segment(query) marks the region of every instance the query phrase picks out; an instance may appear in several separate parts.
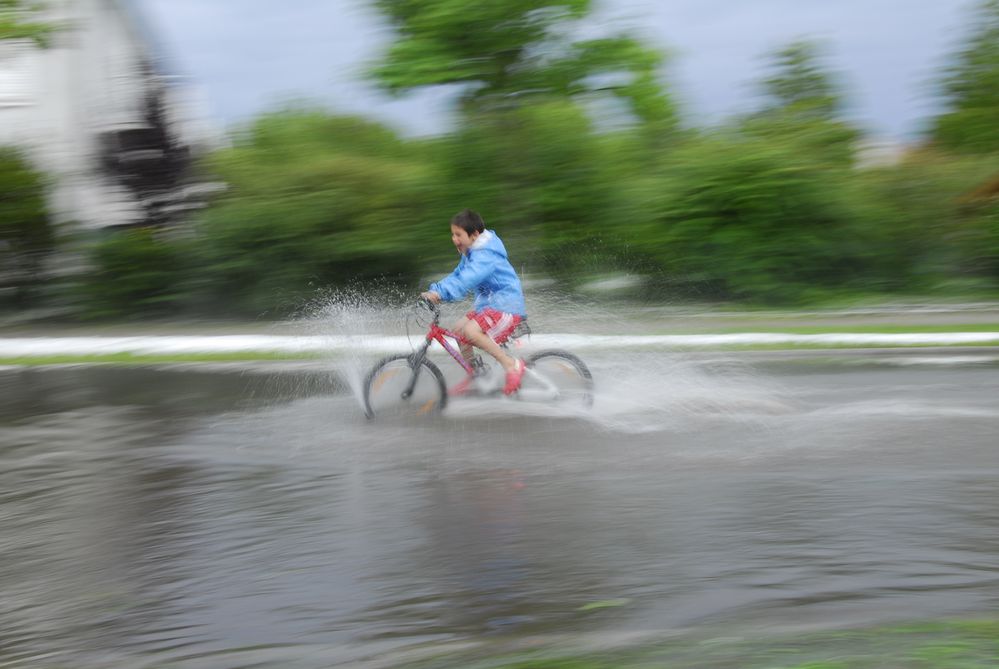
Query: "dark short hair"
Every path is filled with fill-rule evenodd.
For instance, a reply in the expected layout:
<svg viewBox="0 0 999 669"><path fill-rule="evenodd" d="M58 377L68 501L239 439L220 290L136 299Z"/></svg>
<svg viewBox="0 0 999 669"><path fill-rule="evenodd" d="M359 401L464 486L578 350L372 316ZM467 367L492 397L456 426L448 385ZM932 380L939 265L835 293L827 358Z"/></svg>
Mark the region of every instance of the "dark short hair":
<svg viewBox="0 0 999 669"><path fill-rule="evenodd" d="M478 213L470 209L466 208L453 216L449 224L462 228L467 234L482 233L485 228L483 219Z"/></svg>

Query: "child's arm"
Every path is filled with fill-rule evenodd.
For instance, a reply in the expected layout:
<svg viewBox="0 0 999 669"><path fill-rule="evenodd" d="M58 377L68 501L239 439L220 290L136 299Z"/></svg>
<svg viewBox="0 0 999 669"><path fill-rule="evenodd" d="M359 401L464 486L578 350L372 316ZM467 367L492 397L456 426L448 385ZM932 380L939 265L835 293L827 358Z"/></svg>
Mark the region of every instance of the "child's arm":
<svg viewBox="0 0 999 669"><path fill-rule="evenodd" d="M435 283L431 284L429 292L437 293L442 301L448 302L461 300L487 278L494 270L501 257L496 254L485 251L479 251L465 262L460 263L458 267L448 276Z"/></svg>

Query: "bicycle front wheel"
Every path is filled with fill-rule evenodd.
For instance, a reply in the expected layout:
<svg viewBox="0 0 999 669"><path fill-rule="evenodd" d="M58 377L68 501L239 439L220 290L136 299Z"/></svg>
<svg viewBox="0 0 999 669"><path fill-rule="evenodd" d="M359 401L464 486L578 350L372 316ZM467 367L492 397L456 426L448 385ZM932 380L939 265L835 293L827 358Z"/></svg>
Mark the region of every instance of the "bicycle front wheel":
<svg viewBox="0 0 999 669"><path fill-rule="evenodd" d="M380 416L411 416L437 414L445 408L447 399L445 380L440 370L435 364L424 358L415 367L413 356L401 354L387 357L377 363L366 378L363 386L365 415L369 418Z"/></svg>
<svg viewBox="0 0 999 669"><path fill-rule="evenodd" d="M555 402L561 405L583 408L590 408L593 403L593 381L591 373L585 363L575 355L561 350L547 350L534 354L526 359L527 367L518 395L522 399L528 401Z"/></svg>

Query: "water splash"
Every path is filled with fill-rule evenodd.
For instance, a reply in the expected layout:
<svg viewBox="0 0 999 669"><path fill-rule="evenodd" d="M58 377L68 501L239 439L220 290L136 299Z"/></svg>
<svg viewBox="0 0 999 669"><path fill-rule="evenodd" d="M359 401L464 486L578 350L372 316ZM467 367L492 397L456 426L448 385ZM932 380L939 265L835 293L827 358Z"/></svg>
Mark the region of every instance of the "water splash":
<svg viewBox="0 0 999 669"><path fill-rule="evenodd" d="M718 355L707 360L670 350L660 342L648 347L634 347L635 332L648 326L648 314L610 309L606 303L549 289L533 291L528 300L532 335L516 342L513 354L524 357L548 348L564 348L583 356L595 378L595 402L592 408L525 402L501 397L452 400L445 419L454 422L496 421L514 417L581 421L603 431L626 434L692 431L706 419L765 427L772 416L788 412L792 404L777 383L730 356ZM363 379L376 361L389 352L408 353L420 344L428 323L413 294L389 290L346 290L330 290L311 302L294 322L303 334L325 338L329 345L327 362L338 377L342 378L355 402L354 410L361 408ZM465 373L434 345L429 356L440 367L450 385ZM444 305L443 324L454 322L469 308L468 304Z"/></svg>
<svg viewBox="0 0 999 669"><path fill-rule="evenodd" d="M410 327L413 296L387 286L378 286L374 289L345 288L325 290L301 309L294 323L303 334L325 340L326 361L335 377L343 381L351 394L361 407L363 379L372 365L372 339L380 340L386 335L398 335Z"/></svg>

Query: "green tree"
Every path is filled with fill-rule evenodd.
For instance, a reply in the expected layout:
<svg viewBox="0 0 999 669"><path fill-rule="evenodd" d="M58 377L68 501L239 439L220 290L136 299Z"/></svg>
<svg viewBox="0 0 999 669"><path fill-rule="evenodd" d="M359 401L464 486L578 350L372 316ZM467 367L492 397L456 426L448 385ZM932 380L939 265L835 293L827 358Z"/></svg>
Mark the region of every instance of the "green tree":
<svg viewBox="0 0 999 669"><path fill-rule="evenodd" d="M449 207L454 210L472 204L481 211L489 224L496 223L514 256L524 269L552 271L567 279L587 270L599 252L607 221L603 220L615 182L609 170L615 162L602 137L593 131L591 120L580 107L565 99L540 102L513 110L483 111L466 117L455 133L442 141L442 168Z"/></svg>
<svg viewBox="0 0 999 669"><path fill-rule="evenodd" d="M8 148L0 148L0 274L5 275L5 281L13 290L13 303L19 307L29 306L41 283L41 270L44 259L52 250L54 243L53 229L45 202L45 184L43 175L31 168L24 157L16 150Z"/></svg>
<svg viewBox="0 0 999 669"><path fill-rule="evenodd" d="M994 196L988 200L978 203L974 206L967 206L960 222L958 243L961 254L961 274L987 279L993 289L999 286L999 197Z"/></svg>
<svg viewBox="0 0 999 669"><path fill-rule="evenodd" d="M999 287L999 176L995 171L995 159L993 155L965 154L956 159L949 157L953 172L959 176L962 188L959 196L950 198L953 214L948 218L951 228L949 237L958 250L954 274L979 283L983 278L992 288ZM966 188L969 183L975 184L974 188Z"/></svg>
<svg viewBox="0 0 999 669"><path fill-rule="evenodd" d="M92 249L91 256L93 270L82 286L87 316L99 318L117 318L154 315L161 316L173 314L185 306L187 277L197 268L196 248L188 242L172 239L150 228L134 228L122 230L108 230Z"/></svg>
<svg viewBox="0 0 999 669"><path fill-rule="evenodd" d="M869 209L872 232L879 241L875 251L884 282L897 289L931 290L961 276L981 275L991 252L977 214L988 208L989 198L974 196L974 186L995 181L994 161L984 156L956 156L951 153L927 147L910 153L897 165L860 171L855 174L853 200Z"/></svg>
<svg viewBox="0 0 999 669"><path fill-rule="evenodd" d="M517 106L537 97L548 99L611 93L628 102L634 115L646 123L654 123L667 130L675 124L675 110L656 79L663 56L626 35L576 41L571 35L578 21L591 13L592 0L485 0L479 3L466 0L376 0L376 4L398 36L373 73L375 80L391 92L400 93L427 86L460 85L462 107L466 110Z"/></svg>
<svg viewBox="0 0 999 669"><path fill-rule="evenodd" d="M52 24L37 20L37 16L41 8L35 3L22 0L0 0L0 41L8 39L32 39L41 46L47 46L49 38L54 29Z"/></svg>
<svg viewBox="0 0 999 669"><path fill-rule="evenodd" d="M777 111L813 119L834 120L842 110L843 101L831 74L821 63L821 49L817 43L806 41L795 41L779 49L772 54L771 74L762 81L762 87L769 100L767 111Z"/></svg>
<svg viewBox="0 0 999 669"><path fill-rule="evenodd" d="M1 281L13 288L12 304L22 308L29 306L36 296L41 283L41 269L45 256L51 252L54 242L53 230L45 204L45 186L43 176L32 169L23 156L15 149L0 147L0 269ZM0 0L0 42L6 40L29 39L44 47L48 45L49 37L55 26L37 19L41 9L39 5L21 0Z"/></svg>
<svg viewBox="0 0 999 669"><path fill-rule="evenodd" d="M855 143L861 133L841 119L845 99L832 74L822 62L822 52L818 44L806 41L795 41L779 49L771 55L770 72L759 84L766 101L762 109L743 121L742 130L750 134L798 144L803 151L814 153L838 164L850 164L853 159Z"/></svg>
<svg viewBox="0 0 999 669"><path fill-rule="evenodd" d="M403 141L382 126L355 118L331 116L319 111L291 110L264 115L237 138L233 147L214 154L205 167L229 186L227 193L203 214L196 227L203 259L204 289L225 309L253 314L290 312L322 287L385 277L404 282L414 281L430 236L439 242L447 227L432 216L438 182L432 165L421 159L420 148Z"/></svg>
<svg viewBox="0 0 999 669"><path fill-rule="evenodd" d="M592 12L592 0L376 0L376 4L396 31L396 40L372 72L375 80L392 93L401 93L428 86L451 85L459 90L460 117L457 130L438 144L438 161L446 177L446 200L454 210L471 205L498 225L523 261L539 261L532 269L546 268L567 279L603 260L608 222L603 219L615 182L620 157L614 154L609 136L634 135L630 145L644 147L633 156L643 162L676 136L677 119L674 105L658 79L663 55L625 34L578 40L581 23ZM611 121L601 130L594 125L601 120ZM608 132L607 127L624 127L624 131Z"/></svg>
<svg viewBox="0 0 999 669"><path fill-rule="evenodd" d="M759 138L736 140L722 135L688 143L674 154L671 167L655 182L645 182L646 192L634 192L636 218L634 261L637 267L657 266L671 288L701 297L777 302L803 301L829 290L862 285L869 278L870 228L851 202L845 181L847 174L786 145Z"/></svg>
<svg viewBox="0 0 999 669"><path fill-rule="evenodd" d="M945 71L941 81L941 89L946 111L934 120L930 133L931 137L945 147L971 152L999 152L999 0L984 0L977 7L972 23L973 28L965 43L953 57L952 63Z"/></svg>

